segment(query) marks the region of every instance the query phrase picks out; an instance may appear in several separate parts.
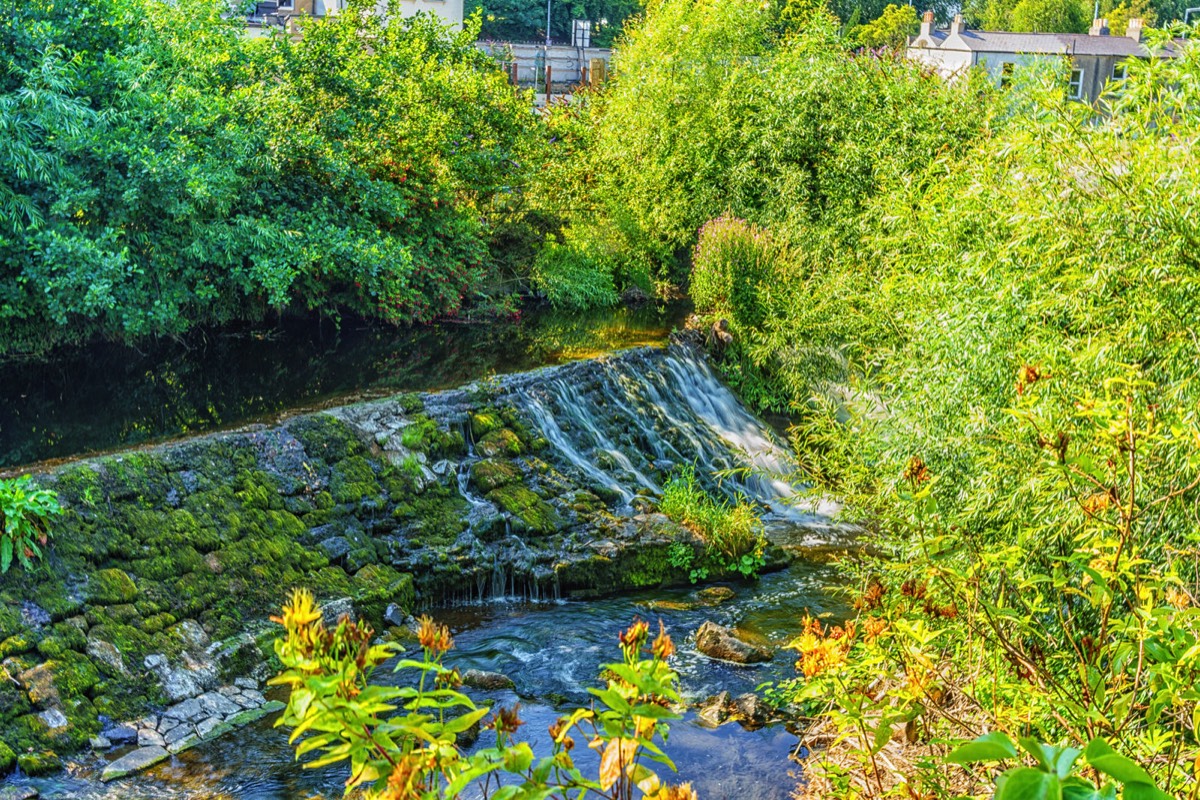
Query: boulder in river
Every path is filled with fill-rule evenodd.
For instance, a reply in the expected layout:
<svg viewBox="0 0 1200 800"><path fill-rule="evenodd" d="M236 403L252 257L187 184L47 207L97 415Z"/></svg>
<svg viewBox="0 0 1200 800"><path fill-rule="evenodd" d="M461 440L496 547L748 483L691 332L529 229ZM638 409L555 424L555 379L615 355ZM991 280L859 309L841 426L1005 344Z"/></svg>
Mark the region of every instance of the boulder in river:
<svg viewBox="0 0 1200 800"><path fill-rule="evenodd" d="M500 673L471 669L464 672L461 677L464 685L471 688L487 691L496 691L516 688L512 679Z"/></svg>
<svg viewBox="0 0 1200 800"><path fill-rule="evenodd" d="M740 664L752 664L770 661L774 656L769 648L747 642L737 636L733 630L716 624L707 620L698 629L695 636L697 650L708 657Z"/></svg>
<svg viewBox="0 0 1200 800"><path fill-rule="evenodd" d="M101 775L101 781L108 782L138 772L167 759L170 755L167 750L160 746L146 746L133 751L106 766Z"/></svg>

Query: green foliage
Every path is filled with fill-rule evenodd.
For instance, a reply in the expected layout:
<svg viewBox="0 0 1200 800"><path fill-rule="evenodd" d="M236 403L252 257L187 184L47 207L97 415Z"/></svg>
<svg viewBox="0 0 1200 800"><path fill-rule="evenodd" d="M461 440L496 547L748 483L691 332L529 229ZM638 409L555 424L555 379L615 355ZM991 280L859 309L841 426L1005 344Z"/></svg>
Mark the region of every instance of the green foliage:
<svg viewBox="0 0 1200 800"><path fill-rule="evenodd" d="M920 67L901 58L848 54L834 22L820 14L801 33L779 39L775 17L750 0L713 3L667 0L650 5L641 24L628 31L606 90L553 112L548 123L570 153L538 177L537 202L547 207L558 201L572 210L565 248L602 240L605 245L583 253L614 276L618 289L633 282L680 282L702 226L717 217L737 218L759 227L787 221L770 235L779 245L818 251L827 240L854 240L853 221L879 189L912 173L946 150L960 152L978 135L990 109L990 93L968 80L950 86L931 79Z"/></svg>
<svg viewBox="0 0 1200 800"><path fill-rule="evenodd" d="M1043 32L1082 33L1088 30L1092 17L1093 6L1081 0L977 0L964 6L964 15L970 24L983 29L1028 32ZM1119 35L1124 35L1124 28L1114 30Z"/></svg>
<svg viewBox="0 0 1200 800"><path fill-rule="evenodd" d="M682 468L664 487L659 510L669 518L688 527L705 541L705 564L693 566L689 558L687 565L693 582L706 578L710 567L736 572L747 578L755 577L763 565L766 540L758 513L753 505L741 498L734 504L712 499L696 479L693 467ZM671 551L672 566L684 566L676 563L685 557L678 551Z"/></svg>
<svg viewBox="0 0 1200 800"><path fill-rule="evenodd" d="M98 0L81 9L40 0L5 3L0 48L10 55L0 92L0 351L33 351L99 334L117 338L178 334L196 324L251 318L288 307L334 315L349 312L394 323L425 321L456 311L480 282L489 232L481 221L501 195L505 202L518 189L534 124L492 60L475 48L472 23L461 33L441 28L430 15L388 25L370 2L355 2L335 16L305 26L304 36L249 39L237 17L225 20L228 4L214 0L190 0L164 5L153 0Z"/></svg>
<svg viewBox="0 0 1200 800"><path fill-rule="evenodd" d="M1200 386L1195 377L1198 167L1179 153L1200 139L1200 49L1188 44L1178 59L1133 61L1118 93L1102 99L1105 113L1064 100L1060 73L1014 88L1010 107L967 152L948 153L868 203L855 246L830 247L795 273L744 353L788 392L803 417L794 432L805 482L844 501L849 519L868 520L880 555L847 559L858 617L834 635L815 630L796 640L803 674L784 693L827 721L847 745L851 764L880 778L876 795L902 784L940 798L977 793L983 776L921 761L893 772L873 759L901 721L925 741L964 738L989 729L1081 749L1101 737L1172 797L1196 792L1197 723L1196 665L1200 628L1195 508L1200 496ZM1126 774L1112 773L1128 797L1155 796ZM1051 779L1022 772L1032 791L1054 791ZM795 356L825 346L823 361ZM868 697L854 688L874 681L880 690Z"/></svg>
<svg viewBox="0 0 1200 800"><path fill-rule="evenodd" d="M556 43L570 44L572 34L572 20L592 20L592 47L609 47L619 34L626 19L638 13L642 7L641 0L569 0L553 3L551 10L551 36ZM477 9L482 15L481 37L486 40L497 40L507 42L531 42L544 43L546 35L546 4L535 0L472 0L465 5L467 14Z"/></svg>
<svg viewBox="0 0 1200 800"><path fill-rule="evenodd" d="M479 727L491 709L478 707L460 689L459 674L442 663L453 642L449 630L424 616L418 635L423 658L397 660L393 671L402 675L398 686L373 683L370 678L382 664L400 654L397 644L372 644L372 629L342 617L333 631L326 628L310 594L297 591L279 619L287 634L275 644L284 672L271 683L289 687L288 705L276 724L289 727L297 755L319 754L305 766L312 767L348 762L347 795L360 788L370 796L395 800L456 797L473 785L486 796L525 800L564 796L619 798L645 797L696 800L689 786L665 787L647 762L675 768L660 746L666 742L669 721L680 717L671 707L679 704L678 678L666 662L675 649L664 631L650 644L647 624L636 621L620 638L623 660L605 666L606 687L588 690L596 697L595 706L565 715L550 729L551 752L538 759L529 743L518 740L519 706L497 709L487 726L496 731L496 745L465 756L456 743L457 737ZM573 732L583 735L602 756L597 777L584 776L572 760Z"/></svg>
<svg viewBox="0 0 1200 800"><path fill-rule="evenodd" d="M1170 800L1170 796L1158 789L1147 772L1129 759L1117 753L1101 738L1093 738L1084 750L1071 747L1060 748L1026 737L1019 740L1019 747L1036 762L1036 767L1018 766L1008 769L997 778L994 800L1048 800L1062 798L1073 800L1115 800L1118 786L1110 780L1099 785L1080 776L1077 764L1079 757L1083 754L1085 763L1096 772L1124 785L1122 797L1130 799ZM992 733L960 746L946 758L947 762L957 764L1006 761L1017 757L1017 746L1004 733Z"/></svg>
<svg viewBox="0 0 1200 800"><path fill-rule="evenodd" d="M597 258L590 252L592 246L588 244L562 245L548 235L545 245L537 257L533 267L531 277L534 287L541 291L555 308L585 308L611 306L618 300L610 264L605 259Z"/></svg>
<svg viewBox="0 0 1200 800"><path fill-rule="evenodd" d="M51 535L49 524L50 518L63 513L56 495L53 491L34 488L31 476L22 476L14 479L0 479L0 574L7 572L15 559L25 569L32 569L36 560L42 556L42 548L46 546Z"/></svg>

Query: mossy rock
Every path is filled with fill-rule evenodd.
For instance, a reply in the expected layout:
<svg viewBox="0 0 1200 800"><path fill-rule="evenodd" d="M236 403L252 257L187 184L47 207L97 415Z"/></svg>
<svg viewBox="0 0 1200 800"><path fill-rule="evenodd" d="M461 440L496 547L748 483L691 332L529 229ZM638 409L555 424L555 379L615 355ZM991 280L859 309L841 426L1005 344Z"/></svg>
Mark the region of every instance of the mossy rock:
<svg viewBox="0 0 1200 800"><path fill-rule="evenodd" d="M330 489L334 502L341 503L358 504L368 497L381 502L382 490L371 463L364 456L353 456L339 463L334 467L330 481Z"/></svg>
<svg viewBox="0 0 1200 800"><path fill-rule="evenodd" d="M471 472L471 483L481 493L486 494L498 488L519 482L521 478L521 472L515 464L507 459L497 458L482 460L473 466Z"/></svg>
<svg viewBox="0 0 1200 800"><path fill-rule="evenodd" d="M0 740L0 777L3 777L12 772L17 763L17 757L13 749L2 740Z"/></svg>
<svg viewBox="0 0 1200 800"><path fill-rule="evenodd" d="M503 423L498 412L492 409L483 409L470 413L470 425L472 434L475 440L478 441L489 433L503 427Z"/></svg>
<svg viewBox="0 0 1200 800"><path fill-rule="evenodd" d="M365 454L366 450L365 446L348 424L328 414L316 414L305 417L301 417L289 423L287 428L301 443L310 457L320 459L328 464L338 463L352 456Z"/></svg>
<svg viewBox="0 0 1200 800"><path fill-rule="evenodd" d="M97 571L90 578L87 588L87 597L90 602L102 604L108 604L129 603L138 596L137 586L127 573L119 569L111 568Z"/></svg>
<svg viewBox="0 0 1200 800"><path fill-rule="evenodd" d="M519 456L522 451L521 442L517 434L506 428L492 431L478 441L476 447L480 454L488 458L505 455L510 456Z"/></svg>
<svg viewBox="0 0 1200 800"><path fill-rule="evenodd" d="M524 486L516 485L506 485L487 493L487 498L521 522L526 530L536 534L549 534L559 529L563 525L559 515L550 505Z"/></svg>
<svg viewBox="0 0 1200 800"><path fill-rule="evenodd" d="M355 606L364 617L376 625L381 625L387 605L394 603L403 609L404 613L410 613L415 606L415 592L412 575L408 573L401 573L389 566L380 564L371 564L359 570L355 575L352 581Z"/></svg>
<svg viewBox="0 0 1200 800"><path fill-rule="evenodd" d="M100 682L99 671L88 657L72 651L66 651L60 656L45 663L53 677L54 685L63 698L83 696Z"/></svg>
<svg viewBox="0 0 1200 800"><path fill-rule="evenodd" d="M33 753L24 753L18 756L17 763L21 771L28 776L35 777L53 774L62 769L62 762L58 755L51 751L44 751Z"/></svg>

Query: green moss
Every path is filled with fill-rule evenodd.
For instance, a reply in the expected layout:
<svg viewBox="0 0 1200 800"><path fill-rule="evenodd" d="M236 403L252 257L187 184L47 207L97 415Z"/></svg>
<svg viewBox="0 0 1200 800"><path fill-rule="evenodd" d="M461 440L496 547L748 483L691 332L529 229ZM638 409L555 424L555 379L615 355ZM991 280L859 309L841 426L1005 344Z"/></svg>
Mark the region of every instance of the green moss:
<svg viewBox="0 0 1200 800"><path fill-rule="evenodd" d="M544 534L552 533L562 526L562 520L554 509L530 490L521 485L506 485L487 493L487 498L521 522L525 529L533 533Z"/></svg>
<svg viewBox="0 0 1200 800"><path fill-rule="evenodd" d="M52 674L54 684L62 698L70 698L84 695L100 681L99 673L88 657L72 651L67 651L50 661L46 662L45 666Z"/></svg>
<svg viewBox="0 0 1200 800"><path fill-rule="evenodd" d="M468 527L464 517L469 504L457 491L437 483L420 495L397 505L392 513L395 518L409 527L425 544L436 543L449 543Z"/></svg>
<svg viewBox="0 0 1200 800"><path fill-rule="evenodd" d="M503 455L514 456L519 456L523 450L519 437L511 430L503 428L491 432L477 441L476 448L481 455L489 458Z"/></svg>
<svg viewBox="0 0 1200 800"><path fill-rule="evenodd" d="M506 459L485 459L473 466L471 472L471 483L479 491L485 494L500 487L516 483L521 479L521 472L514 463Z"/></svg>
<svg viewBox="0 0 1200 800"><path fill-rule="evenodd" d="M9 637L0 643L0 660L4 660L12 656L28 652L33 649L35 645L23 633Z"/></svg>
<svg viewBox="0 0 1200 800"><path fill-rule="evenodd" d="M127 573L119 569L111 568L97 571L91 576L87 588L87 597L90 602L104 604L126 603L132 601L138 594L137 586Z"/></svg>
<svg viewBox="0 0 1200 800"><path fill-rule="evenodd" d="M364 456L355 456L338 463L334 468L330 481L330 490L335 501L341 503L357 504L366 498L370 498L382 503L381 488L371 463Z"/></svg>
<svg viewBox="0 0 1200 800"><path fill-rule="evenodd" d="M377 626L381 625L386 608L390 603L395 603L408 613L415 607L415 593L412 574L401 573L389 566L378 564L372 564L358 571L353 580L355 606L363 616Z"/></svg>
<svg viewBox="0 0 1200 800"><path fill-rule="evenodd" d="M498 412L493 409L482 409L470 414L470 426L473 437L477 441L489 433L503 427L503 423Z"/></svg>
<svg viewBox="0 0 1200 800"><path fill-rule="evenodd" d="M62 761L53 751L43 751L35 753L24 753L18 756L17 761L20 770L27 776L35 777L53 774L62 769Z"/></svg>
<svg viewBox="0 0 1200 800"><path fill-rule="evenodd" d="M327 464L337 463L352 456L365 454L366 448L348 424L328 414L317 414L298 418L290 422L286 427L301 443L310 457L320 459Z"/></svg>
<svg viewBox="0 0 1200 800"><path fill-rule="evenodd" d="M12 772L17 762L17 758L13 749L2 740L0 740L0 777L3 777Z"/></svg>

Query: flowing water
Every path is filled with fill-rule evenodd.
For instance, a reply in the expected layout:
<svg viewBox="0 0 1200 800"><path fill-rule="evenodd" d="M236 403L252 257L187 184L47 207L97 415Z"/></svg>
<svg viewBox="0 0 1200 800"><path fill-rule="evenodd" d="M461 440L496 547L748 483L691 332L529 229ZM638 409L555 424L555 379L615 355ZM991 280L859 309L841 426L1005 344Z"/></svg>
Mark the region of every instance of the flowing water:
<svg viewBox="0 0 1200 800"><path fill-rule="evenodd" d="M617 634L635 617L664 621L680 646L674 661L689 702L721 692L752 692L764 682L794 676L792 659L782 650L770 664L744 668L708 659L696 652L690 636L705 619L736 628L781 647L799 632L804 615L840 615L843 611L831 592L835 573L813 553L813 546L832 543L838 532L827 520L833 507L799 496L787 478L795 469L786 447L770 428L747 411L713 373L703 358L686 346L637 348L600 358L488 379L494 397L510 402L547 446L538 455L554 465L559 495L577 489L607 490L617 514L633 514L640 496L655 496L678 467L692 464L699 476L719 475L714 488L758 501L768 514L771 541L800 555L788 568L734 587L736 598L719 605L707 605L691 587L639 592L600 600L566 601L539 574L552 574L542 561L563 556L536 552L537 545L510 530L487 546L475 541L482 564L477 589L431 610L434 617L451 625L456 641L451 664L505 673L515 680L516 691L480 695L504 703L522 700L523 732L540 753L548 747L546 730L560 711L586 702L602 663L618 658ZM285 737L265 721L184 753L145 774L104 786L94 780L100 763L87 756L65 776L29 781L48 798L299 798L340 796L344 771L340 766L308 771L294 762ZM779 725L749 732L732 723L710 730L691 712L672 728L669 752L679 766L681 780L691 781L706 800L784 800L794 788L798 764L789 758L798 740ZM387 426L404 425L396 404L381 402L355 405L334 411L381 442L399 438ZM478 459L472 451L464 460L431 465L456 483L469 503L469 520L482 527L495 517L495 507L471 492L469 474ZM426 395L426 412L446 425L463 425L471 388ZM620 344L639 344L658 328L626 322ZM432 385L448 378L449 371L431 377ZM588 530L569 535L588 538Z"/></svg>

